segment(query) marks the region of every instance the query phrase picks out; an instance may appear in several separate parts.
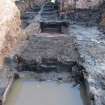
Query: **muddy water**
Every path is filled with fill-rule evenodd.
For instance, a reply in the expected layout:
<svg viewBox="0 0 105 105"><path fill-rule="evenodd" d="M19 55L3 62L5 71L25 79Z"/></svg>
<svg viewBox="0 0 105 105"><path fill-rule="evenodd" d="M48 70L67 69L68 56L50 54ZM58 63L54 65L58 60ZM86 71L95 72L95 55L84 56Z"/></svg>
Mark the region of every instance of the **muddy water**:
<svg viewBox="0 0 105 105"><path fill-rule="evenodd" d="M5 105L83 105L79 90L76 88L72 88L72 86L68 83L60 83L52 81L40 82L32 80L23 80L19 79L21 80L17 80L14 84L9 95Z"/></svg>

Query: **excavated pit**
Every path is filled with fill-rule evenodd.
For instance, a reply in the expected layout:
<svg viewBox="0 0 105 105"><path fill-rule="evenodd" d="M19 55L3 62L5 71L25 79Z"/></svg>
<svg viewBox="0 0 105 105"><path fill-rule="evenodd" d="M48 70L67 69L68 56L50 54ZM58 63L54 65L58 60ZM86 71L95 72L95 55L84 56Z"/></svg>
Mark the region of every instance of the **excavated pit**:
<svg viewBox="0 0 105 105"><path fill-rule="evenodd" d="M57 104L64 105L68 105L70 104L75 105L79 104L77 105L84 105L82 100L81 97L83 90L80 94L79 88L78 90L78 87L72 87L72 85L68 83L64 83L59 81L42 81L42 82L33 80L25 79L26 80L22 79L18 79L20 80L17 80L14 84L10 93L7 100L6 105L24 105L22 104L28 105L32 105L34 104L41 105L39 104L50 105L48 104L53 105L59 105Z"/></svg>
<svg viewBox="0 0 105 105"><path fill-rule="evenodd" d="M50 100L51 104L46 98L40 99L42 100L44 104L50 104L54 105L59 104L65 105L65 103L68 105L68 104L77 105L91 105L91 104L90 100L94 100L94 96L90 96L90 94L88 88L88 83L86 79L88 75L88 74L85 69L81 64L81 61L83 64L83 60L80 56L77 43L74 42L73 37L67 35L67 31L62 34L61 35L62 30L62 26L65 26L68 30L68 20L61 20L61 18L52 20L48 19L50 16L46 17L46 13L41 10L42 14L36 9L32 8L28 10L27 10L21 19L22 19L22 28L27 31L27 27L31 25L32 23L37 22L42 33L37 34L36 32L31 33L28 35L26 35L26 37L14 51L11 55L11 57L5 59L5 65L9 68L11 72L15 72L16 73L15 77L21 77L13 83L13 86L7 98L6 105L20 105L24 104L20 102L24 102L27 105L36 103L40 105L41 103L37 100L43 95L47 95L51 101ZM52 10L54 13L53 17L51 13L51 19L52 17L56 18L58 15L55 10ZM51 91L57 92L57 90L60 90L59 93L52 95ZM76 97L80 100L76 103L75 99ZM39 16L41 20L36 20L37 16ZM48 11L46 8L47 14L48 15L50 15L48 12L49 8ZM44 88L38 90L35 88ZM31 98L31 100L30 97L35 97L35 99ZM56 100L53 98L57 96ZM63 97L63 94L65 94L65 97ZM57 89L56 91L53 89ZM20 95L21 99L19 97ZM38 26L34 27L35 28ZM16 88L18 87L19 89ZM60 88L63 87L62 89ZM80 95L81 92L81 97Z"/></svg>
<svg viewBox="0 0 105 105"><path fill-rule="evenodd" d="M40 99L36 96L42 97L40 96L45 95L51 100L51 103L44 97L41 99L44 104L66 104L77 104L75 100L76 100L77 96L79 100L78 105L105 105L105 72L104 68L105 60L105 34L104 27L100 32L99 28L99 24L102 18L104 18L105 2L97 8L87 9L71 9L70 13L65 16L60 16L57 9L58 8L55 4L48 4L47 7L45 5L41 6L37 6L32 3L28 4L22 1L17 0L16 3L21 11L19 12L16 8L12 8L14 4L8 0L2 1L7 4L3 8L1 15L1 21L3 17L4 26L1 23L1 32L3 33L1 37L1 43L4 38L4 48L1 55L6 55L4 61L4 57L0 61L3 65L3 67L0 66L0 105L19 105L24 104L20 102L23 102L27 105L38 103L36 104L43 104L38 101ZM21 16L23 33L20 38L20 14L21 12ZM14 47L13 52L9 54L10 51L12 47ZM21 43L17 46L15 42L19 41ZM54 91L54 95L52 95L51 91ZM36 88L38 86L38 90L36 93ZM34 99L29 97L35 97L35 101ZM22 100L19 99L19 95L20 96ZM68 26L70 22L70 28ZM55 7L53 9L52 5ZM2 18L2 13L4 14ZM40 90L39 88L44 88ZM54 90L56 87L56 91ZM104 20L103 23L104 26Z"/></svg>
<svg viewBox="0 0 105 105"><path fill-rule="evenodd" d="M15 55L17 62L18 61L19 61L15 69L16 69L16 74L15 78L19 78L14 81L14 82L8 96L6 100L5 105L22 105L23 103L26 105L32 105L37 103L39 105L43 103L44 104L50 104L55 105L59 104L66 105L72 104L73 105L89 105L90 103L90 99L89 101L88 94L86 84L85 85L86 81L83 75L87 75L83 67L76 62L70 61L63 62L56 59L50 58L41 58L43 59L39 62L35 61L36 60L30 61L23 61L21 57L16 57L18 55ZM20 61L21 59L21 63ZM76 102L75 100L76 98Z"/></svg>
<svg viewBox="0 0 105 105"><path fill-rule="evenodd" d="M13 53L10 58L6 58L5 60L5 64L12 70L19 75L20 79L15 82L7 100L7 101L6 105L8 104L15 105L19 105L23 104L20 102L28 103L32 104L36 102L36 103L41 104L38 100L37 102L32 98L30 100L30 97L37 97L36 99L39 100L37 96L48 95L47 97L49 97L51 101L49 102L54 105L58 104L62 102L64 102L62 104L66 102L67 105L70 104L76 105L77 104L75 100L76 97L78 97L78 104L81 105L89 105L88 92L88 87L87 89L85 82L86 84L85 76L87 76L87 72L86 74L85 69L82 65L79 64L78 60L80 59L79 56L78 50L76 48L75 44L73 44L73 40L69 37L58 34L58 36L52 36L48 34L46 37L37 35L28 36L28 39L23 41ZM29 94L30 88L33 88L37 87L36 83L37 84L41 87L45 87L43 90L37 90L42 92L36 92L35 88L34 91L32 89L32 93ZM56 95L56 94L55 88L61 91ZM43 99L43 100L45 104L47 103L51 104L45 99ZM46 87L49 93L42 93L46 91ZM53 97L51 91L51 90L55 93ZM19 97L19 96L23 97L21 101ZM64 99L63 94L66 94L65 98ZM52 98L56 96L56 100ZM17 90L16 86L20 88ZM20 80L22 79L26 80L24 81ZM70 100L74 100L75 101L70 101ZM30 84L30 87L29 86L28 84ZM26 96L27 96L25 99L24 98ZM74 92L74 93L71 92L75 91ZM67 91L68 95L66 93ZM29 80L31 79L32 81ZM62 88L61 90L59 89ZM26 89L27 91L24 90ZM18 92L19 94L16 93Z"/></svg>

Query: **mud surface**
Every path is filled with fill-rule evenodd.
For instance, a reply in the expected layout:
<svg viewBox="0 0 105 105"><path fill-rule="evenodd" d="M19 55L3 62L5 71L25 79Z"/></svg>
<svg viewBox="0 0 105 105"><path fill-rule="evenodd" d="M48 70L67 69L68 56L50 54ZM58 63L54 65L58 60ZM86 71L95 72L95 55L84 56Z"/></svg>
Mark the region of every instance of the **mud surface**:
<svg viewBox="0 0 105 105"><path fill-rule="evenodd" d="M75 41L78 45L78 48L81 58L83 58L83 60L82 64L85 68L88 73L88 77L86 78L88 82L89 86L90 94L92 102L92 104L97 105L104 105L105 103L105 64L104 66L105 62L105 34L98 29L99 28L95 26L93 27L86 27L78 25L72 25L74 26L70 26L70 32L69 30L70 34L68 35L72 35L74 37Z"/></svg>
<svg viewBox="0 0 105 105"><path fill-rule="evenodd" d="M41 34L36 35L32 35L28 36L28 38L20 44L16 50L13 55L17 55L16 54L22 57L23 57L23 59L29 60L33 60L35 59L39 61L40 63L40 59L43 58L56 58L62 61L62 62L65 61L78 61L79 57L79 55L77 51L74 43L73 42L72 38L68 37L67 35L53 34L54 35L48 34L47 33L42 36L40 36Z"/></svg>

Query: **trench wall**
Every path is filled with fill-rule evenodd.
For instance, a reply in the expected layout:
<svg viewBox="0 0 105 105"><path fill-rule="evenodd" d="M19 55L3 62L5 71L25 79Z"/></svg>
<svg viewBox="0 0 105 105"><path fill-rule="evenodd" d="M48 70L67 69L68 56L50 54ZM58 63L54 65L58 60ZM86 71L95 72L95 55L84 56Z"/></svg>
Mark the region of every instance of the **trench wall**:
<svg viewBox="0 0 105 105"><path fill-rule="evenodd" d="M14 1L10 0L0 0L0 64L4 63L3 62L4 57L8 55L16 45L19 40L19 39L21 36L21 31L20 27L21 23L20 18L20 13L18 9L15 5Z"/></svg>

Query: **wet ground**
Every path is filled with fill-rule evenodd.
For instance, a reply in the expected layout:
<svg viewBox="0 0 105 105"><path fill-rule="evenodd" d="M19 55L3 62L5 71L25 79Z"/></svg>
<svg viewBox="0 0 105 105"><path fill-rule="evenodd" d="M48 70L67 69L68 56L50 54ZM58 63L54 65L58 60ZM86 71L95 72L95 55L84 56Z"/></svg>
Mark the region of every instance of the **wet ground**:
<svg viewBox="0 0 105 105"><path fill-rule="evenodd" d="M20 44L16 50L17 51L14 51L13 55L16 53L23 57L23 58L29 62L32 60L37 59L38 62L40 62L42 57L58 57L59 60L63 62L68 61L79 61L85 68L88 75L86 78L87 82L88 82L89 90L92 95L92 103L95 105L104 105L105 101L104 102L105 96L105 73L104 67L105 49L105 43L104 34L99 30L97 26L92 27L88 27L79 25L72 25L68 28L70 29L68 33L69 34L62 34L64 35L54 33L53 35L48 33L41 33L37 35L37 34L30 36L29 36L27 40ZM32 54L31 55L31 56L28 55ZM79 56L80 53L80 58ZM81 56L81 61L80 59ZM53 76L52 77L53 79Z"/></svg>
<svg viewBox="0 0 105 105"><path fill-rule="evenodd" d="M12 52L11 56L17 55L16 54L20 56L24 59L28 61L34 60L32 61L37 60L39 63L42 58L53 58L57 59L56 58L63 62L64 61L78 61L79 57L79 54L77 50L76 52L76 48L74 42L73 44L73 39L68 36L64 34L60 34L56 33L58 34L41 33L42 34L37 34L28 36L27 39L26 39L19 44L19 46L17 46L17 50L16 48L13 53Z"/></svg>
<svg viewBox="0 0 105 105"><path fill-rule="evenodd" d="M69 35L73 37L74 38L76 43L77 43L79 52L81 57L83 60L83 65L88 73L89 76L87 78L88 84L89 82L90 93L93 94L94 97L93 104L98 105L104 105L105 103L105 34L101 31L99 30L98 26L89 27L78 25L71 25L69 29L70 29L69 31Z"/></svg>
<svg viewBox="0 0 105 105"><path fill-rule="evenodd" d="M74 88L68 83L63 83L51 81L47 81L41 82L33 80L22 80L20 79L15 82L9 95L5 105L31 105L35 104L40 105L71 105L69 104L74 105L83 105L82 99L81 98L79 89L75 87Z"/></svg>
<svg viewBox="0 0 105 105"><path fill-rule="evenodd" d="M43 58L57 58L59 62L60 61L64 63L70 61L77 62L81 64L85 69L88 74L88 76L84 79L86 79L89 87L90 97L92 101L92 105L104 105L105 103L105 64L105 35L98 28L98 26L93 26L89 25L88 24L90 23L94 20L96 22L93 17L91 22L87 21L87 23L88 26L84 25L78 25L75 23L74 25L70 25L69 30L63 34L53 33L55 34L49 33L40 33L36 34L36 29L39 33L39 22L36 26L35 23L37 23L35 17L32 21L33 16L31 19L31 17L33 13L30 13L30 19L25 21L26 22L25 27L27 28L23 31L29 31L27 36L17 48L11 55L12 57L16 54L20 56L30 64L34 60L38 62L38 63L42 63L41 60ZM44 92L51 89L50 87L51 85L53 92L56 86L58 91L59 90L61 91L60 92L56 94L56 92L52 97L54 102L52 102L54 105L59 104L65 105L63 102L67 101L66 102L66 105L71 104L70 103L68 98L71 97L71 94L68 94L69 92L73 94L73 99L79 99L78 104L79 105L83 105L80 96L78 89L75 90L75 88L71 88L71 85L67 83L67 84L64 83L58 84L55 82L49 81L52 83L46 82L26 81L20 80L15 83L7 101L6 105L19 105L23 104L21 102L20 96L25 104L31 105L26 101L24 101L24 97L28 94L30 94L30 96L34 96L37 100L37 103L40 105L40 104L37 98L38 95L29 93L27 92L32 91L29 89L34 89L36 92L37 85L45 88L45 90L41 88L43 90L39 90ZM55 75L51 74L51 75L45 78L44 79L44 80L49 78L53 80ZM62 104L59 98L58 97L55 101L55 96L62 96L61 99L63 100ZM32 27L26 27L26 23L30 26L32 23ZM34 77L37 78L38 76L43 77L42 75L38 75ZM28 102L32 101L34 103L35 100L32 98L33 99ZM49 104L46 100L44 104ZM42 96L41 92L38 96ZM95 19L98 16L94 15ZM65 100L65 98L63 94L65 94L66 98ZM25 98L28 100L29 96ZM72 103L72 105L74 105L77 103ZM43 81L42 77L40 80ZM60 78L62 77L58 78L56 79L62 79ZM47 99L44 96L45 100ZM76 16L77 18L78 20L78 16ZM49 94L53 94L51 93L49 92ZM96 19L99 20L99 19L100 18ZM86 22L85 19L84 22ZM85 94L82 95L85 96ZM88 15L88 10L87 13ZM91 96L92 93L92 98ZM15 95L16 97L13 96Z"/></svg>

